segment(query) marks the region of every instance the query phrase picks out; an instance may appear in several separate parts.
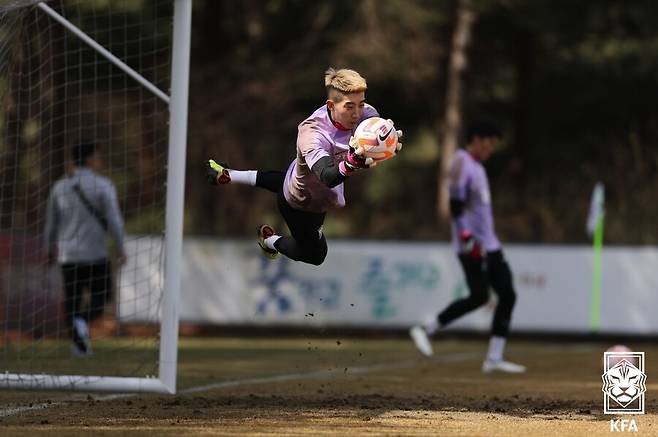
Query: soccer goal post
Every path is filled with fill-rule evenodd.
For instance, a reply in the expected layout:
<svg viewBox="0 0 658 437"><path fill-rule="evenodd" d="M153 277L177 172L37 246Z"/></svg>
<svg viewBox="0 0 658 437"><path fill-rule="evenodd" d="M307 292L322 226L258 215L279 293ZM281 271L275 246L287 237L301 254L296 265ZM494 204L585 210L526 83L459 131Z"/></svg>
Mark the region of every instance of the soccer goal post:
<svg viewBox="0 0 658 437"><path fill-rule="evenodd" d="M13 389L175 393L177 372L178 302L180 290L192 0L2 0L0 4L0 366L0 388ZM124 242L125 263L113 262L117 244L108 237L109 287L102 293L91 293L95 277L74 289L64 278L65 259L55 263L44 248L47 205L55 184L75 174L71 158L74 145L92 141L102 166L93 170L114 185L125 231ZM81 357L76 351L71 320L75 316L86 320L90 334L90 352Z"/></svg>

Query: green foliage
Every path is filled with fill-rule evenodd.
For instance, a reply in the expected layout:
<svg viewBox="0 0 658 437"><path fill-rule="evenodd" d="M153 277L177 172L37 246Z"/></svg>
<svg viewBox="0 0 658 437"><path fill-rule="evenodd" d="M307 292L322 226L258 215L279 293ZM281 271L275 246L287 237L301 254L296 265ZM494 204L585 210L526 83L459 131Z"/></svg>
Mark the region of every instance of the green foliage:
<svg viewBox="0 0 658 437"><path fill-rule="evenodd" d="M494 198L497 228L503 239L512 241L585 242L583 227L593 183L602 179L609 193L607 240L620 243L648 243L658 241L658 235L643 217L658 214L658 208L648 205L646 199L655 197L658 129L658 118L655 113L658 37L654 24L658 19L658 10L651 2L581 1L577 6L567 1L487 0L474 2L479 16L474 26L463 95L464 120L490 119L500 124L507 136L499 154L488 164ZM201 89L192 93L194 136L202 136L208 125L223 125L222 142L191 150L189 158L198 163L209 152L234 158L236 168L284 168L293 156L295 125L322 103L321 74L326 65L350 66L362 72L369 80L368 100L406 132L405 147L398 158L348 182L348 207L327 223L339 236L386 238L448 238L448 223L436 223L436 189L438 165L438 123L443 113L444 72L450 48L455 2L413 1L303 2L269 1L260 13L249 8L254 4L226 1L201 4L196 14L221 9L214 26L197 27L197 51L205 55L193 68L222 72L213 95L220 96L229 88L232 105L253 108L247 113L223 110L221 103L198 97ZM250 204L254 217L272 209L271 203L253 205L257 194L245 194L239 201L228 194L222 199L236 209L239 202ZM251 233L238 226L216 223L197 220L199 233L211 228L221 233ZM319 34L314 29L314 21L323 10L330 16ZM246 125L259 126L256 130L245 131ZM255 28L250 18L261 17ZM202 182L190 179L189 183L196 187ZM249 144L251 153L244 153L244 144ZM211 40L224 42L219 49ZM212 13L200 20L212 21ZM240 66L248 59L248 71Z"/></svg>
<svg viewBox="0 0 658 437"><path fill-rule="evenodd" d="M126 219L125 228L127 233L135 235L152 235L164 231L164 208L160 207L150 207L148 208L144 208L137 214L133 214Z"/></svg>
<svg viewBox="0 0 658 437"><path fill-rule="evenodd" d="M188 234L252 235L256 224L269 220L281 227L272 195L244 187L211 188L206 183L201 164L210 157L236 168L283 169L294 159L297 124L324 102L323 71L329 66L357 68L368 80L367 100L407 133L400 157L352 178L346 185L348 207L328 215L327 234L352 238L449 238L449 225L436 220L436 191L440 154L438 141L444 108L445 77L457 1L413 0L308 1L298 0L194 0L185 224ZM498 232L504 241L586 242L583 226L593 185L599 179L607 185L606 239L615 243L658 243L658 236L653 219L658 213L654 200L658 195L658 116L656 112L658 64L658 9L652 1L581 0L481 0L473 2L477 11L463 90L463 120L489 119L499 123L507 136L503 149L488 163ZM149 41L144 58L136 56L137 45L113 45L126 31L137 40L141 32L152 33L146 12L154 1L89 0L84 6L105 12L96 16L112 29L95 37L163 89L168 89L168 73L156 67L169 56L169 29L157 29L162 38ZM89 51L79 51L80 42L69 38L71 57L81 57L87 68L99 72L113 68ZM140 160L118 181L122 194L131 194L140 185ZM158 210L128 218L130 230L144 230L157 220ZM27 122L22 130L26 144L38 143L39 126ZM8 114L0 109L0 152L10 149L5 126ZM76 23L85 30L96 24L92 21ZM165 16L172 11L162 7L156 12ZM0 94L7 79L0 74ZM74 81L78 71L65 72Z"/></svg>

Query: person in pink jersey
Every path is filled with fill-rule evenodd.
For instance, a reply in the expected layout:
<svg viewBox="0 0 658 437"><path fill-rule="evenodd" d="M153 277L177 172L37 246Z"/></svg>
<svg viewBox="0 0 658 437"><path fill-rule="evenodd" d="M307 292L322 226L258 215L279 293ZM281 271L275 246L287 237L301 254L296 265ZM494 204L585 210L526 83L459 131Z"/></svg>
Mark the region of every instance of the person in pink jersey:
<svg viewBox="0 0 658 437"><path fill-rule="evenodd" d="M291 259L315 265L322 264L327 254L327 244L322 228L327 211L345 206L344 183L356 170L372 167L372 159L359 156L350 144L355 129L362 120L379 115L375 108L365 103L366 80L355 70L329 68L325 73L326 103L299 124L296 149L296 159L292 161L286 172L230 169L226 165L210 160L206 163L209 184L220 185L232 183L246 184L263 188L277 194L277 204L292 236L282 236L266 223L258 228L258 243L264 255L273 259L282 254Z"/></svg>
<svg viewBox="0 0 658 437"><path fill-rule="evenodd" d="M411 327L410 334L418 349L426 356L433 356L433 351L429 336L433 335L443 326L488 303L490 285L499 298L494 315L488 353L482 367L483 372L500 371L510 373L521 373L525 371L525 367L502 359L516 296L509 266L503 255L501 244L495 233L488 179L483 164L493 153L502 136L497 127L488 123L477 123L470 126L467 131L465 148L457 151L451 163L449 175L450 206L452 218L452 245L457 254L465 275L469 290L469 296L453 302L427 324Z"/></svg>

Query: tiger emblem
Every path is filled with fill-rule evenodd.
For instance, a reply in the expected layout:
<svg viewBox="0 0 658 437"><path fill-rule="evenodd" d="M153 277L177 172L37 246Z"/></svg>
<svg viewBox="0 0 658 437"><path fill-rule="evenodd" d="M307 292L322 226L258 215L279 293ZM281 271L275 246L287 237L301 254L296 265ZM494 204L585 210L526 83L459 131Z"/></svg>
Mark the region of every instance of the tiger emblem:
<svg viewBox="0 0 658 437"><path fill-rule="evenodd" d="M624 358L610 368L602 375L603 383L602 391L610 398L612 399L623 408L626 408L629 404L637 399L646 392L646 375L628 360Z"/></svg>

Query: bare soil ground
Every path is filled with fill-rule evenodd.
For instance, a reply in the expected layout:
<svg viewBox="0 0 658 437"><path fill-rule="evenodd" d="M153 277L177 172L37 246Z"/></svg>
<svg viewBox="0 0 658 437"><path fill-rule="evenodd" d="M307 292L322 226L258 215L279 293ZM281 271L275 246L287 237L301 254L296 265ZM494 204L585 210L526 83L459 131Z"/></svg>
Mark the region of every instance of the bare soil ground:
<svg viewBox="0 0 658 437"><path fill-rule="evenodd" d="M171 396L150 394L116 395L88 393L3 391L0 395L0 436L47 435L165 435L325 435L329 436L374 435L519 436L585 436L610 435L610 418L635 419L640 435L658 435L658 384L652 382L658 372L658 344L630 344L634 350L646 352L647 391L645 416L604 416L601 377L602 354L609 344L584 343L510 342L508 357L529 367L524 375L482 374L480 368L487 342L478 340L440 340L436 342L436 358L426 360L417 353L410 341L354 338L223 339L182 339L180 349L179 393Z"/></svg>

